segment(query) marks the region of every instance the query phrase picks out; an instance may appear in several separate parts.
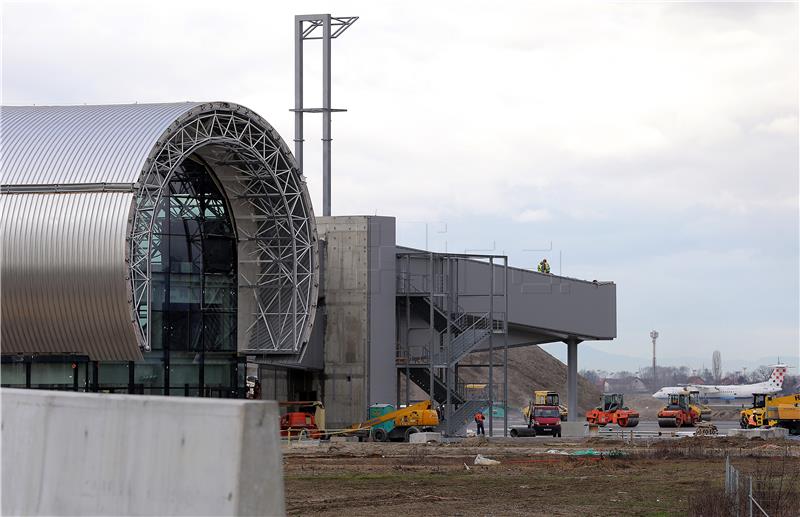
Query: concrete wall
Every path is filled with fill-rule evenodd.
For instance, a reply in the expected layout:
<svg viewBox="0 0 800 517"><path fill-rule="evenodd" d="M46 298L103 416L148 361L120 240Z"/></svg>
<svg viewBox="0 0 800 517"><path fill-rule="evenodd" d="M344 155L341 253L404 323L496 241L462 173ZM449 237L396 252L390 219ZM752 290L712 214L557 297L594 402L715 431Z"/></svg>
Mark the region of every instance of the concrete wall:
<svg viewBox="0 0 800 517"><path fill-rule="evenodd" d="M284 501L277 407L276 403L192 398L86 394L63 392L3 389L0 393L2 397L2 514L7 515L283 515Z"/></svg>
<svg viewBox="0 0 800 517"><path fill-rule="evenodd" d="M366 216L317 217L317 227L320 238L326 242L323 286L325 318L324 398L327 425L331 428L345 427L366 418L368 406L372 403L386 403L394 400L396 373L394 366L395 342L395 218Z"/></svg>

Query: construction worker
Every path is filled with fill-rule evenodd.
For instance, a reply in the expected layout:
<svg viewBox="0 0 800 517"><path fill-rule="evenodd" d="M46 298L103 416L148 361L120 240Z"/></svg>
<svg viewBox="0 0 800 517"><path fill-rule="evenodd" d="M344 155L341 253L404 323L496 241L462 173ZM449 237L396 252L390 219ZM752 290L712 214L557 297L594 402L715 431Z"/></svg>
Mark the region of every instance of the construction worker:
<svg viewBox="0 0 800 517"><path fill-rule="evenodd" d="M481 435L482 433L485 437L484 422L485 418L482 412L480 410L475 413L474 417L476 424L476 435Z"/></svg>
<svg viewBox="0 0 800 517"><path fill-rule="evenodd" d="M550 274L550 266L546 259L543 259L538 265L537 271L541 273L548 274Z"/></svg>
<svg viewBox="0 0 800 517"><path fill-rule="evenodd" d="M748 423L748 427L753 428L759 427L755 417L755 413L751 413L749 417Z"/></svg>

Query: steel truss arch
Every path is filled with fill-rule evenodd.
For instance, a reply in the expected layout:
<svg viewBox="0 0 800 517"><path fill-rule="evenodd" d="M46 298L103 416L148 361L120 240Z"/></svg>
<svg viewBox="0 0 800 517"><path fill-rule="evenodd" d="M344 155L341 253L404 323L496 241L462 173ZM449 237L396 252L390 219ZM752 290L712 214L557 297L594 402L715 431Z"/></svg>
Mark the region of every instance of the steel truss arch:
<svg viewBox="0 0 800 517"><path fill-rule="evenodd" d="M195 153L210 163L232 207L238 246L238 280L239 320L237 338L239 352L295 355L302 354L309 338L316 308L318 287L317 237L312 209L305 182L283 140L265 120L244 107L226 103L209 103L195 106L179 117L161 136L148 157L138 182L129 224L128 260L132 315L142 349L150 350L151 292L152 266L155 251L152 244L152 237L159 204L176 166Z"/></svg>

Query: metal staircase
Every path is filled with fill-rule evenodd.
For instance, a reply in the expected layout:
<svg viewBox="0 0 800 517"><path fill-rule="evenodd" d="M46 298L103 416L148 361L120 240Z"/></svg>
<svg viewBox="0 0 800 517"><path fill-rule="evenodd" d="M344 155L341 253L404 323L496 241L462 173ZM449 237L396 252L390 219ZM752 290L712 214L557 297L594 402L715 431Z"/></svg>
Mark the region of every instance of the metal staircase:
<svg viewBox="0 0 800 517"><path fill-rule="evenodd" d="M488 313L465 313L454 313L450 321L450 346L447 345L447 338L446 317L442 320L443 325L434 325L439 334L435 340L433 355L433 364L439 367L451 366L458 362L485 340L491 332L502 334L503 322L499 320L490 320ZM420 365L426 365L431 363L430 348L425 345L398 349L398 362Z"/></svg>
<svg viewBox="0 0 800 517"><path fill-rule="evenodd" d="M503 335L507 326L507 316L504 311L507 301L505 291L499 294L493 285L507 285L507 277L498 283L495 278L473 285L469 291L458 285L463 278L459 271L459 261L463 261L467 255L459 255L412 251L398 255L398 269L396 290L398 303L398 320L405 314L405 334L398 335L396 362L398 374L405 374L407 383L415 384L439 404L450 404L444 413L454 412L440 424L439 429L450 435L458 432L470 421L477 410L488 406L490 399L496 402L503 399L504 393L499 395L497 377L492 385L484 380L477 380L471 384L459 381L459 364L468 354L482 345L493 335ZM474 297L485 297L491 299L486 305L488 312L469 312L459 304L459 296L469 296L474 307ZM497 367L497 356L489 359L489 368ZM406 389L406 403L410 403L408 387ZM484 389L487 385L494 388L490 390ZM477 368L487 368L486 364Z"/></svg>
<svg viewBox="0 0 800 517"><path fill-rule="evenodd" d="M430 370L427 366L423 367L416 366L408 368L409 375L409 379L416 384L428 394L430 391ZM434 400L441 405L447 402L447 398L448 386L436 375L434 375ZM466 400L456 390L450 389L450 401L454 404L462 404ZM405 373L405 369L399 369L399 371Z"/></svg>
<svg viewBox="0 0 800 517"><path fill-rule="evenodd" d="M437 431L441 432L449 436L459 435L462 429L466 427L469 423L473 421L474 414L478 411L488 406L489 401L483 400L470 400L463 404L448 418L437 427Z"/></svg>

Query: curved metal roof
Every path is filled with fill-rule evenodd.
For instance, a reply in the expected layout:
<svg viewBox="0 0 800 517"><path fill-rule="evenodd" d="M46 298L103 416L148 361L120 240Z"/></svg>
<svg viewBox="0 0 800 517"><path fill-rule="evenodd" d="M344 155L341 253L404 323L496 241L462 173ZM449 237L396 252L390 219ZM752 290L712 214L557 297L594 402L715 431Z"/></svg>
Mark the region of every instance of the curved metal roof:
<svg viewBox="0 0 800 517"><path fill-rule="evenodd" d="M302 355L313 324L318 288L318 271L315 221L305 183L285 142L263 118L244 107L229 102L160 104L0 107L0 201L2 212L1 297L3 353L85 353L94 359L135 359L141 356L138 346L148 349L150 332L140 314L149 311L151 250L150 239L155 209L174 167L194 152L208 159L231 202L239 245L239 351Z"/></svg>
<svg viewBox="0 0 800 517"><path fill-rule="evenodd" d="M4 185L50 185L116 183L135 183L140 177L145 161L159 138L176 119L200 103L167 103L157 104L54 106L0 106L0 137L2 141L3 170L0 182Z"/></svg>

